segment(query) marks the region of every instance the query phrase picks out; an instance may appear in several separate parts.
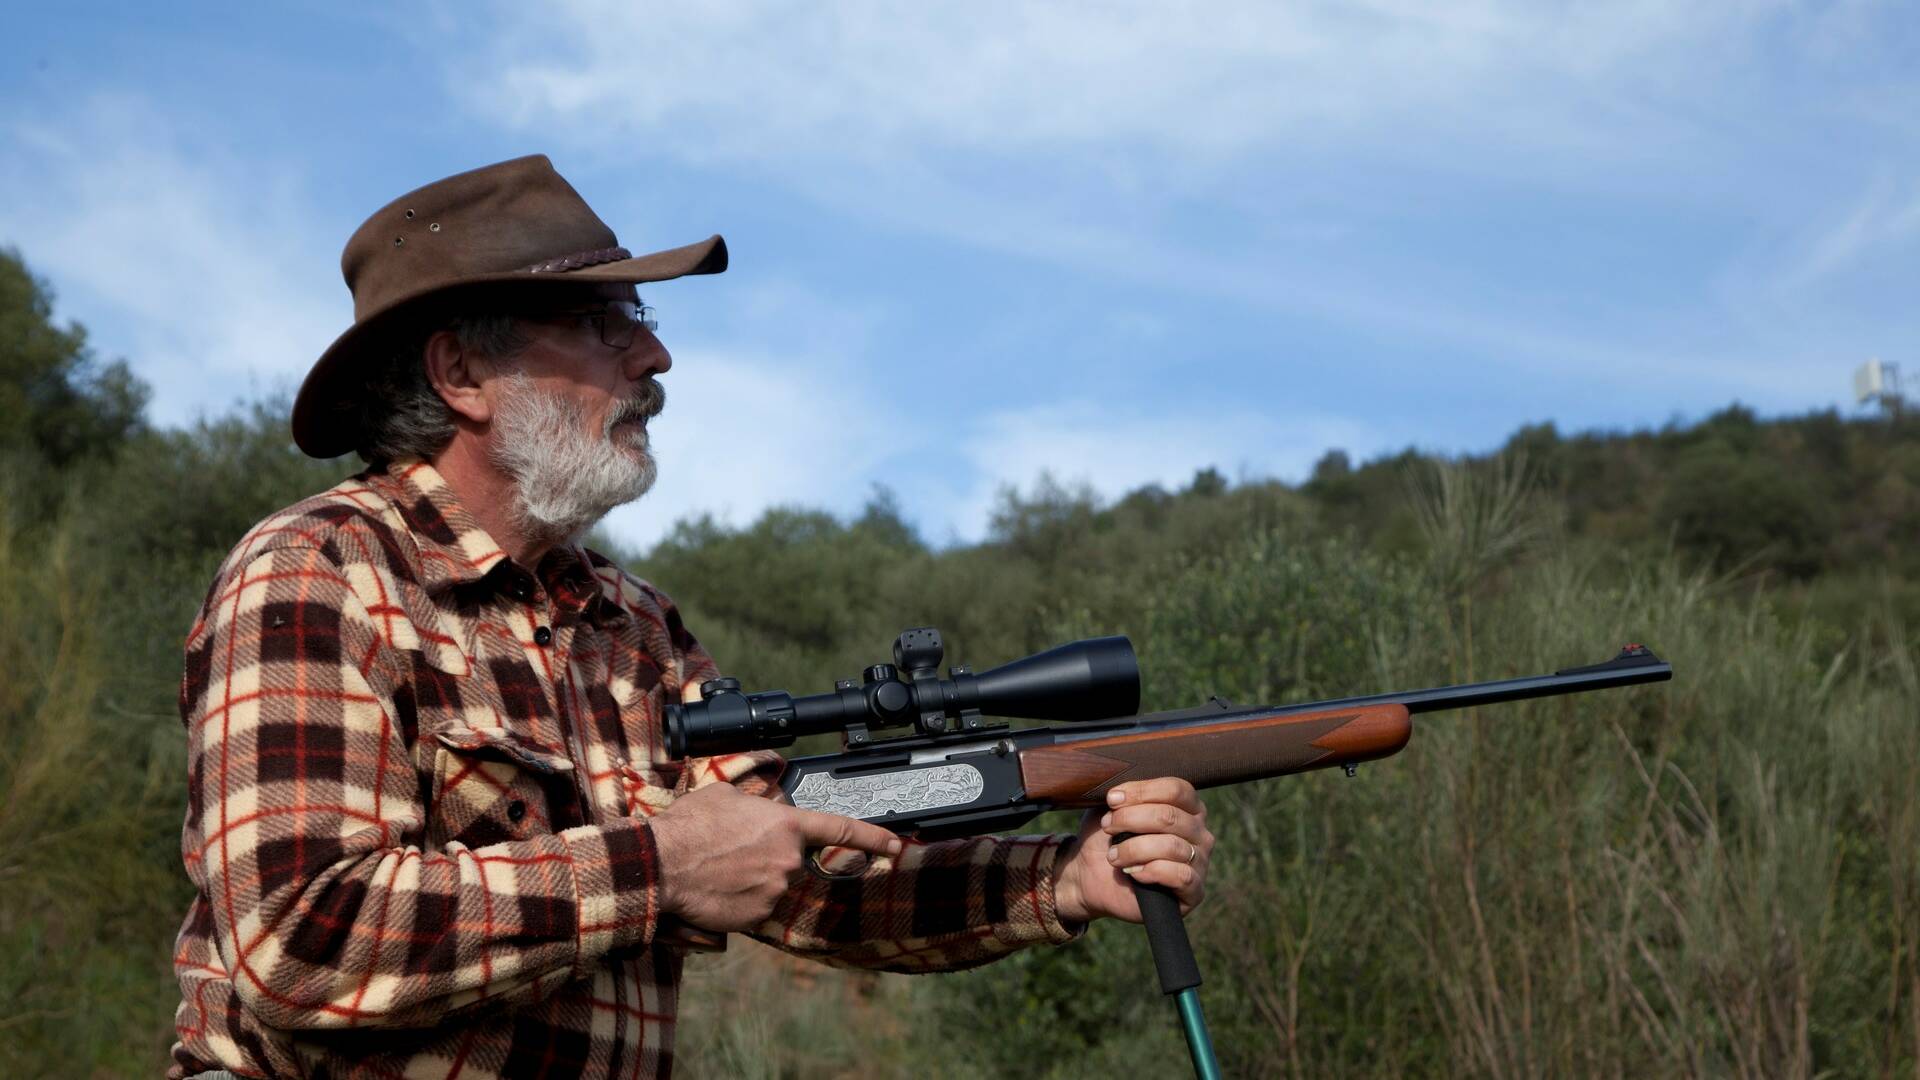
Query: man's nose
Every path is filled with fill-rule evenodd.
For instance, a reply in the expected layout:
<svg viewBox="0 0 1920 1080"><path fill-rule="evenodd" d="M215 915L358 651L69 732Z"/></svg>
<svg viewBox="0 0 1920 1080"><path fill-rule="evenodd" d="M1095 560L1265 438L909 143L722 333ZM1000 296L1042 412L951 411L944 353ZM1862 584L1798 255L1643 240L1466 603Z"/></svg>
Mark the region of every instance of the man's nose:
<svg viewBox="0 0 1920 1080"><path fill-rule="evenodd" d="M637 330L634 341L623 353L622 362L627 379L635 381L666 372L671 368L672 360L668 351L652 332L643 328Z"/></svg>

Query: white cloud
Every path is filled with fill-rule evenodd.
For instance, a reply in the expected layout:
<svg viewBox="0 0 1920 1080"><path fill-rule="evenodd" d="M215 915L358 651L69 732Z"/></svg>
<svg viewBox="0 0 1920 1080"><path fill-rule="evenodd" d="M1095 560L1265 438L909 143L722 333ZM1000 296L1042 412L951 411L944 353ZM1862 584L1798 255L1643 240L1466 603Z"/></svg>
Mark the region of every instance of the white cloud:
<svg viewBox="0 0 1920 1080"><path fill-rule="evenodd" d="M212 148L153 107L133 98L102 95L59 117L11 118L3 132L8 151L0 160L8 197L0 202L0 236L18 247L31 269L53 280L64 312L81 303L95 345L110 355L125 355L135 372L154 385L153 418L174 424L237 400L295 386L318 354L352 318L336 272L337 240L318 236L300 187L269 163L246 161Z"/></svg>
<svg viewBox="0 0 1920 1080"><path fill-rule="evenodd" d="M558 7L498 3L485 18L464 21L488 49L497 78L474 81L467 60L448 77L486 113L545 131L555 124L592 138L624 119L640 131L680 135L655 145L692 157L721 156L789 163L800 157L891 158L903 148L926 145L999 153L1007 149L1126 145L1203 157L1306 139L1319 144L1366 136L1370 128L1419 116L1484 130L1519 122L1575 140L1635 107L1617 77L1624 68L1661 80L1684 77L1713 63L1696 46L1711 43L1722 58L1738 45L1737 32L1772 4L1543 4L1520 0L1475 0L1439 5L1411 0L1277 4L1257 2L1074 4L811 4L785 0L729 0L693 5L638 5L619 0L573 0ZM1504 106L1494 115L1467 115L1461 107L1490 99Z"/></svg>

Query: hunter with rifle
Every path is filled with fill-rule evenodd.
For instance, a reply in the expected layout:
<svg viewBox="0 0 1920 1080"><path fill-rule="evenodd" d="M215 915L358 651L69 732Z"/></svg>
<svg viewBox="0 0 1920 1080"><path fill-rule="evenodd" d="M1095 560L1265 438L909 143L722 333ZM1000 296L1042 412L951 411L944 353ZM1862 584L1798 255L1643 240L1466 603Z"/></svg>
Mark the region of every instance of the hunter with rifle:
<svg viewBox="0 0 1920 1080"><path fill-rule="evenodd" d="M928 627L901 634L892 660L817 696L746 690L722 675L668 598L577 540L612 508L641 497L656 475L647 435L671 361L634 286L726 269L721 238L634 257L543 157L526 157L429 183L380 209L351 236L342 260L355 320L313 366L292 409L295 443L318 459L358 452L367 469L255 525L220 566L187 639L180 703L189 749L183 860L196 889L174 956L181 993L170 1077L362 1076L561 1077L664 1076L672 1071L677 989L685 956L738 932L829 963L917 973L970 967L1036 944L1068 942L1099 917L1146 922L1164 992L1175 995L1197 1074L1216 1076L1181 916L1201 901L1214 842L1196 789L1383 757L1405 745L1416 712L1667 679L1671 668L1637 646L1606 663L1532 678L1305 705L1197 708L1138 717L1139 674L1125 638L1078 642L976 674L959 666L939 675L945 643ZM1086 809L1077 835L996 836L1048 809ZM839 734L842 752L783 760L777 752L803 735ZM1014 729L1003 718L1066 722Z"/></svg>
<svg viewBox="0 0 1920 1080"><path fill-rule="evenodd" d="M187 639L180 705L189 745L183 861L196 890L174 953L181 993L170 1076L662 1077L672 1071L677 989L686 952L734 930L831 963L913 972L966 968L1035 944L1068 942L1096 918L1140 919L1131 880L1164 885L1188 909L1201 900L1213 839L1190 783L1147 776L1116 786L1076 836L918 838L781 800L779 755L760 749L676 759L665 747L663 713L720 673L666 596L576 541L609 510L646 492L656 473L645 426L665 402L657 379L672 363L634 286L726 269L722 238L635 257L543 157L526 157L430 183L375 212L349 239L342 261L355 321L315 363L292 408L295 443L318 459L358 452L368 468L252 528L220 567ZM873 856L858 881L827 881L806 870L808 848L849 847Z"/></svg>

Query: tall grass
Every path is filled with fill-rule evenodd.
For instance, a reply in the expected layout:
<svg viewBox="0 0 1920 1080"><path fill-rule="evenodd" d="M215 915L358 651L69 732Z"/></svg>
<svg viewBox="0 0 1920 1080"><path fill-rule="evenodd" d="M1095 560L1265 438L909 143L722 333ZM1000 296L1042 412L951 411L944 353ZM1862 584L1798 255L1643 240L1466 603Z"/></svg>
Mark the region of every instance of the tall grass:
<svg viewBox="0 0 1920 1080"><path fill-rule="evenodd" d="M164 1057L171 1030L170 928L184 910L176 847L166 851L161 823L176 800L167 745L152 726L115 714L101 694L111 663L102 643L108 608L82 567L75 565L66 532L57 530L29 546L12 527L0 528L0 1076L149 1074Z"/></svg>

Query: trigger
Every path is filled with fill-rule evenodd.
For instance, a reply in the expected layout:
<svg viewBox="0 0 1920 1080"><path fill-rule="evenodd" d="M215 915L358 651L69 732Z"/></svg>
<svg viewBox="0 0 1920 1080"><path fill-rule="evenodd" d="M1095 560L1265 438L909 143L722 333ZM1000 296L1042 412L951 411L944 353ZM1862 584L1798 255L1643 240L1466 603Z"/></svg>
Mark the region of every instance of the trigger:
<svg viewBox="0 0 1920 1080"><path fill-rule="evenodd" d="M815 878L827 881L852 881L863 877L870 864L870 858L863 853L849 848L810 848L804 865Z"/></svg>

